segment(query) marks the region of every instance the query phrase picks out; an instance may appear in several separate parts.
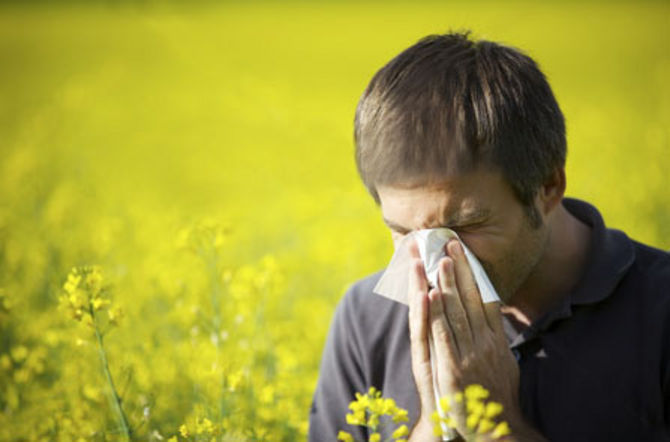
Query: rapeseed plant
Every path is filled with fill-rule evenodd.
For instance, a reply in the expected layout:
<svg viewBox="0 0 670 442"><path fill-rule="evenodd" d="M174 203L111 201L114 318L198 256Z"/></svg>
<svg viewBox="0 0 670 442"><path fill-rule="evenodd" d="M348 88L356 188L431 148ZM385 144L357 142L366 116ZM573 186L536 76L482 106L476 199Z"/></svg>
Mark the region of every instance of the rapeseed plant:
<svg viewBox="0 0 670 442"><path fill-rule="evenodd" d="M369 434L369 442L381 442L381 426L390 424L389 420L394 423L406 422L409 420L407 410L398 407L393 399L382 397L382 393L374 387L370 387L367 393L363 394L359 392L355 393L356 400L349 403L350 412L346 416L346 422L351 425L367 427ZM403 442L409 433L408 425L402 424L393 431L391 438L397 442ZM352 435L345 431L340 431L337 436L338 440L346 442L350 442L354 440ZM384 422L381 420L386 417Z"/></svg>
<svg viewBox="0 0 670 442"><path fill-rule="evenodd" d="M506 422L495 422L495 418L501 414L503 410L502 405L494 401L484 402L489 395L488 390L477 384L472 384L467 386L463 392L458 392L451 396L441 397L439 401L442 413L435 411L431 417L434 423L434 435L439 436L450 436L445 429L457 430L457 423L453 418L448 416L449 410L456 405L460 406L465 405L466 417L466 426L469 432L464 435L465 440L475 442L487 440L495 440L510 434L510 428ZM381 442L381 418L388 416L393 423L409 421L407 411L398 407L392 398L383 398L381 392L374 387L370 387L369 391L364 394L359 392L355 393L356 400L349 404L350 411L346 416L346 422L350 425L366 427L369 433L368 442ZM403 442L409 434L409 428L403 424L395 429L388 440ZM354 437L348 432L342 430L337 434L338 441L349 442L354 442Z"/></svg>
<svg viewBox="0 0 670 442"><path fill-rule="evenodd" d="M456 430L458 426L456 421L448 414L452 408L465 406L466 417L465 424L468 432L464 436L467 441L494 440L505 436L510 433L509 425L504 421L495 423L495 418L502 413L503 407L500 403L492 401L486 402L485 399L489 397L489 391L479 384L471 384L466 387L463 392L458 392L452 395L440 397L439 402L441 412L435 411L431 417L434 424L434 432L436 436L448 436L446 429Z"/></svg>
<svg viewBox="0 0 670 442"><path fill-rule="evenodd" d="M82 266L73 268L69 274L63 286L64 292L59 299L61 308L67 311L71 318L84 323L93 330L97 345L100 360L110 393L110 400L119 422L121 429L121 435L128 441L131 437L132 431L122 405L122 399L117 390L110 370L108 358L104 343L104 337L111 327L118 325L121 317L121 309L112 305L108 297L109 287L104 281L101 268L97 266ZM106 321L99 316L105 311L107 312Z"/></svg>

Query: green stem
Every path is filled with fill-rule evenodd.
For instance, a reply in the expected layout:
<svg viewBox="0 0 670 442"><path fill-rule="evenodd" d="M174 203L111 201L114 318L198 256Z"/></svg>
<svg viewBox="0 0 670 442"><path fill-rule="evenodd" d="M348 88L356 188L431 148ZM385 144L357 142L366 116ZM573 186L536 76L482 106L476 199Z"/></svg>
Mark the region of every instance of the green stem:
<svg viewBox="0 0 670 442"><path fill-rule="evenodd" d="M122 427L122 431L126 440L130 440L131 436L131 430L121 404L121 399L115 387L109 367L107 356L103 344L103 337L99 329L96 316L92 306L89 306L90 312L93 319L95 332L98 344L99 355L107 381L112 393L112 403Z"/></svg>

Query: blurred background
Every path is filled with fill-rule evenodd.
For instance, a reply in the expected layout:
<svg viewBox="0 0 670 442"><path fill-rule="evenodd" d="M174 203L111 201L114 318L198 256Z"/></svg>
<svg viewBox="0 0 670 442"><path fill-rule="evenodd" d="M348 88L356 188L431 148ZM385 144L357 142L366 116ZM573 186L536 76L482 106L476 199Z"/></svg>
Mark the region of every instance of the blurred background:
<svg viewBox="0 0 670 442"><path fill-rule="evenodd" d="M427 34L471 28L475 36L518 46L538 61L550 81L568 123L568 195L596 204L610 227L622 229L633 238L664 249L670 249L669 129L670 113L670 4L666 2L491 2L257 2L196 3L146 2L0 3L0 440L113 440L130 437L141 439L291 440L304 438L324 340L335 304L350 283L385 266L393 249L379 212L357 177L353 156L353 114L359 96L374 73L393 56Z"/></svg>

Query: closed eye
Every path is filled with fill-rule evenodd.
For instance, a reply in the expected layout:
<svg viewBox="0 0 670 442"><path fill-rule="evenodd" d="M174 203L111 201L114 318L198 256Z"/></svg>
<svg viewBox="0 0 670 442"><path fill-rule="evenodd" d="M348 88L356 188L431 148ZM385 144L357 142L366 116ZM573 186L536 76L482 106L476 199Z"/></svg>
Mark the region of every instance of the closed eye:
<svg viewBox="0 0 670 442"><path fill-rule="evenodd" d="M476 230L480 228L485 225L485 221L479 221L477 222L471 223L455 226L450 227L450 228L458 233L460 231L468 232L471 231Z"/></svg>

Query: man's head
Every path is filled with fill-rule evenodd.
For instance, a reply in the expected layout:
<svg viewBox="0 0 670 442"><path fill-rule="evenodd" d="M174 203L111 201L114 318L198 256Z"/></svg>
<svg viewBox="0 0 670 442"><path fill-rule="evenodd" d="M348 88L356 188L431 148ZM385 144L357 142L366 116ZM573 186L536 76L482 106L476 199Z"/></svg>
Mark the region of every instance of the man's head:
<svg viewBox="0 0 670 442"><path fill-rule="evenodd" d="M566 152L564 119L547 81L533 60L517 50L488 41L472 41L466 33L428 36L401 53L375 74L357 106L355 121L356 163L364 183L377 203L381 205L384 218L395 239L412 230L433 227L453 228L479 258L503 300L509 300L534 270L548 247L551 215L561 200L565 187L564 167Z"/></svg>
<svg viewBox="0 0 670 442"><path fill-rule="evenodd" d="M535 226L540 220L532 202L539 188L556 170L564 167L566 152L565 127L562 113L544 76L533 60L518 50L489 41L472 41L467 33L427 36L397 56L376 73L360 99L355 118L356 163L363 181L376 202L380 203L377 187L381 185L419 185L480 168L500 171Z"/></svg>

